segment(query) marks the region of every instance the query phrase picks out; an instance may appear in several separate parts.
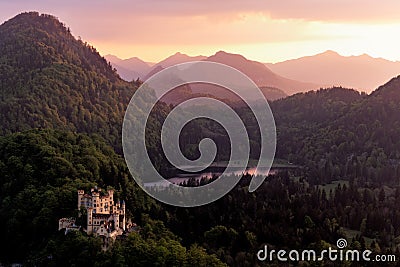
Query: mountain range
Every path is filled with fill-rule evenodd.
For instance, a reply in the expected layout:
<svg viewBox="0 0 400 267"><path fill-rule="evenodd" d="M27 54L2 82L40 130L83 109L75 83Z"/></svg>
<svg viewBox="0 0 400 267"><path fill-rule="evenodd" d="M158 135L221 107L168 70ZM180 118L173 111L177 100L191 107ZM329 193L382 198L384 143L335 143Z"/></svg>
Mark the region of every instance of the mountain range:
<svg viewBox="0 0 400 267"><path fill-rule="evenodd" d="M287 95L313 90L323 87L342 86L342 87L351 88L369 93L395 76L400 75L400 62L395 62L380 58L374 58L366 54L358 56L343 56L331 50L328 50L323 53L275 63L263 63L249 60L241 55L228 53L223 51L219 51L214 55L208 57L204 56L189 56L179 52L155 64L142 61L136 57L124 60L119 59L115 56L109 55L105 56L117 70L121 77L126 80L140 79L145 80L161 70L172 65L192 61L205 60L219 62L237 68L247 75L259 86L273 87L280 89ZM266 65L265 69L262 65Z"/></svg>
<svg viewBox="0 0 400 267"><path fill-rule="evenodd" d="M33 128L45 128L70 129L74 131L92 133L102 129L102 135L113 145L118 148L120 144L120 133L121 119L131 96L138 84L127 82L119 78L108 62L98 53L94 47L74 38L66 27L54 17L49 15L40 15L35 12L21 14L0 26L0 76L0 121L2 126L0 134L5 134ZM284 78L274 73L261 63L249 60L242 56L219 51L215 55L205 58L201 56L196 58L178 53L157 64L153 65L153 69L162 68L184 61L193 60L204 60L223 63L227 63L245 73L259 85L266 96L273 100L283 98L292 93L290 85L299 89L306 90L306 84ZM397 99L399 94L398 85L399 78L393 78L391 82L381 86L370 95L391 95L385 98ZM190 86L185 94L191 90L193 94L210 94L218 98L225 98L224 92L216 90L202 92L195 86ZM119 62L123 66L136 64L143 73L151 65L138 59L132 59ZM341 57L331 51L321 56L328 56ZM273 86L260 86L269 83ZM188 96L177 96L184 99ZM382 59L377 62L387 62ZM287 94L278 88L286 90Z"/></svg>
<svg viewBox="0 0 400 267"><path fill-rule="evenodd" d="M263 64L259 62L249 60L242 56L242 55L229 53L222 51L220 51L210 57L200 56L196 56L192 57L179 52L161 61L153 66L148 68L148 73L145 75L139 75L144 73L142 68L141 70L135 67L137 64L137 60L132 64L121 64L121 62L128 62L136 58L124 60L118 59L117 57L109 55L106 57L117 70L121 77L125 79L132 78L132 73L135 73L138 78L145 80L163 69L176 64L192 61L206 61L222 63L235 68L239 70L248 76L260 87L269 87L279 89L283 91L282 95L289 95L299 92L303 92L319 88L320 85L311 83L307 83L286 78L274 73ZM131 72L126 72L127 70L131 70ZM141 61L142 63L146 64L145 62ZM267 98L271 99L268 95Z"/></svg>
<svg viewBox="0 0 400 267"><path fill-rule="evenodd" d="M395 62L380 58L374 58L366 54L355 56L343 56L333 51L328 51L312 56L303 57L296 59L289 60L273 64L267 62L266 66L276 73L283 76L293 79L301 79L312 83L323 84L327 86L342 86L348 88L352 88L369 93L391 79L391 78L400 74L400 62Z"/></svg>

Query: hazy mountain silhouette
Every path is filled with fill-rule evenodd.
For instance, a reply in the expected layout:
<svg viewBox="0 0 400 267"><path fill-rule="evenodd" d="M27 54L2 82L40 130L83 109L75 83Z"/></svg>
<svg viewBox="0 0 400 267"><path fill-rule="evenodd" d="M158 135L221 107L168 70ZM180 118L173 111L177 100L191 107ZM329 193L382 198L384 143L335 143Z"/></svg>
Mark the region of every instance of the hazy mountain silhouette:
<svg viewBox="0 0 400 267"><path fill-rule="evenodd" d="M244 56L237 54L233 54L222 51L220 51L204 60L225 64L235 68L242 72L251 78L258 86L263 87L271 87L278 88L282 90L289 95L300 92L303 92L319 88L320 86L316 84L303 82L289 79L276 74L268 68L263 64L259 62L246 59Z"/></svg>
<svg viewBox="0 0 400 267"><path fill-rule="evenodd" d="M188 55L178 52L171 56L170 56L163 60L157 63L153 68L159 66L165 68L169 67L173 65L187 62L192 61L199 61L203 60L207 58L206 56L188 56Z"/></svg>
<svg viewBox="0 0 400 267"><path fill-rule="evenodd" d="M283 79L279 80L272 72L261 63L245 59L243 56L239 55L231 54L221 51L210 57L205 58L204 56L192 57L179 53L177 53L155 65L152 69L144 78L144 81L165 68L173 65L190 61L199 61L201 60L222 63L237 68L247 75L258 84L265 97L269 100L274 100L286 97L288 94L276 86L269 85L265 77L275 81L269 84L277 84L281 85L287 80ZM197 96L212 96L219 99L224 99L237 103L239 100L236 95L232 93L228 90L214 85L201 83L199 84L190 84L190 90L177 90L179 91L169 95L164 100L169 103L176 104L182 100ZM293 82L294 85L298 86L294 80ZM251 99L255 101L259 99L253 98ZM274 82L278 80L279 82Z"/></svg>
<svg viewBox="0 0 400 267"><path fill-rule="evenodd" d="M319 88L320 86L316 84L297 81L285 78L274 73L263 64L259 62L246 59L244 56L237 54L233 54L222 51L218 51L215 55L208 57L199 56L195 57L191 57L181 53L177 53L156 64L146 76L144 76L144 81L156 73L167 67L177 64L192 61L197 61L202 60L220 63L236 68L251 78L258 86L268 88L275 88L275 94L277 89L284 91L278 95L289 95L300 92L303 92ZM271 90L265 90L271 93ZM268 99L271 98L268 93ZM273 99L277 99L274 96Z"/></svg>
<svg viewBox="0 0 400 267"><path fill-rule="evenodd" d="M150 72L143 76L142 80L144 81L146 80L155 74L163 70L164 68L160 65L156 64L155 67L153 67L150 71Z"/></svg>
<svg viewBox="0 0 400 267"><path fill-rule="evenodd" d="M178 52L153 65L146 75L142 76L143 80L147 79L156 73L168 67L178 64L193 61L200 61L206 58L205 56L192 56L194 57Z"/></svg>
<svg viewBox="0 0 400 267"><path fill-rule="evenodd" d="M105 58L112 64L114 68L116 68L119 75L125 80L130 81L135 80L138 78L142 78L149 72L151 68L151 64L148 63L142 60L137 57L133 57L128 59L121 59L116 56L112 55L106 55Z"/></svg>
<svg viewBox="0 0 400 267"><path fill-rule="evenodd" d="M266 64L272 71L280 75L293 79L300 79L309 82L320 84L324 84L327 86L340 86L349 87L363 91L370 92L393 77L400 74L400 62L394 62L380 58L374 58L365 54L358 56L342 56L335 52L330 50L313 56L308 56L281 62L273 64L269 63Z"/></svg>

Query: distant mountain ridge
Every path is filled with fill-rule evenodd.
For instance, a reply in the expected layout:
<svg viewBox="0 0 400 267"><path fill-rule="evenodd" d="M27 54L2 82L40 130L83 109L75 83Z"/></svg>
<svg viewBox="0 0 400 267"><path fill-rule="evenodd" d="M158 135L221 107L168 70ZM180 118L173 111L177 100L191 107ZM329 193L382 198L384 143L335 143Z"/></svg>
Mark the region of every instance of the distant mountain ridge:
<svg viewBox="0 0 400 267"><path fill-rule="evenodd" d="M108 55L104 56L108 61L112 63L113 67L116 68L118 73L124 80L129 81L135 80L144 76L149 72L151 68L150 64L136 57L134 57L127 59L121 59L116 56L112 55Z"/></svg>
<svg viewBox="0 0 400 267"><path fill-rule="evenodd" d="M159 71L167 67L184 62L201 60L214 61L229 65L242 71L251 78L260 86L274 87L283 90L286 94L290 95L295 93L318 89L324 87L340 86L370 93L379 86L387 82L392 78L400 74L400 62L395 62L380 58L374 58L366 54L355 56L343 56L332 50L328 50L322 53L276 63L262 63L255 61L248 60L241 55L228 53L223 51L219 51L214 55L208 57L202 56L189 56L178 52L175 54L151 66L147 63L139 59L146 67L140 69L133 64L130 66L121 64L121 60L108 55L106 57L117 69L122 78L129 80L137 76L145 80ZM260 65L265 65L268 69L264 69Z"/></svg>
<svg viewBox="0 0 400 267"><path fill-rule="evenodd" d="M178 64L193 61L199 61L204 60L208 57L204 56L200 55L201 56L191 56L178 52L173 55L170 56L154 65L153 68L153 69L158 66L162 66L160 67L165 68Z"/></svg>
<svg viewBox="0 0 400 267"><path fill-rule="evenodd" d="M391 78L400 74L400 62L395 62L380 58L374 58L366 54L358 56L343 56L333 51L329 50L322 53L318 54L285 61L273 64L269 63L264 64L274 72L286 77L293 79L300 79L313 83L324 84L329 87L332 86L341 86L351 88L362 91L370 92L391 79Z"/></svg>
<svg viewBox="0 0 400 267"><path fill-rule="evenodd" d="M263 64L259 62L246 59L245 57L239 54L234 54L220 51L209 57L200 56L196 57L191 57L185 54L177 53L154 65L147 75L143 76L143 81L151 77L151 76L167 67L177 64L192 61L207 61L221 63L235 68L247 75L250 78L260 87L269 87L278 89L283 91L286 95L313 90L320 88L322 86L315 84L302 82L285 78L274 73Z"/></svg>
<svg viewBox="0 0 400 267"><path fill-rule="evenodd" d="M222 51L220 51L204 60L208 61L221 63L235 68L247 75L250 78L260 87L272 87L280 89L289 95L294 94L299 92L303 92L320 88L320 85L309 83L307 83L289 79L276 74L269 69L263 64L259 62L246 59L244 56L237 54L233 54Z"/></svg>

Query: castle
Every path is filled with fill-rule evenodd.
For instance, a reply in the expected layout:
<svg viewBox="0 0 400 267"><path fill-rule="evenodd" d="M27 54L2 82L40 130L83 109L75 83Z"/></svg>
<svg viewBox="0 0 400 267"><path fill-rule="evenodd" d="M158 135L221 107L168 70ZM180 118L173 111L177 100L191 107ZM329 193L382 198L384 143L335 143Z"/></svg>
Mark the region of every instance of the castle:
<svg viewBox="0 0 400 267"><path fill-rule="evenodd" d="M92 188L90 194L85 194L84 190L78 190L78 211L83 207L87 210L87 225L86 232L89 234L95 233L99 234L107 230L108 232L117 231L126 231L125 201L114 201L113 196L114 192L113 190L109 190L103 195L101 189Z"/></svg>
<svg viewBox="0 0 400 267"><path fill-rule="evenodd" d="M77 206L79 211L86 210L86 233L90 235L91 234L101 237L103 242L102 248L106 250L117 237L122 235L136 226L135 224L127 223L126 216L125 201L114 201L114 190L107 190L107 192L102 192L102 190L96 187L91 189L90 193L87 193L83 190L78 190L77 194L78 202ZM75 226L75 218L63 218L59 220L59 230L65 229L65 233L72 230L79 230L81 226Z"/></svg>

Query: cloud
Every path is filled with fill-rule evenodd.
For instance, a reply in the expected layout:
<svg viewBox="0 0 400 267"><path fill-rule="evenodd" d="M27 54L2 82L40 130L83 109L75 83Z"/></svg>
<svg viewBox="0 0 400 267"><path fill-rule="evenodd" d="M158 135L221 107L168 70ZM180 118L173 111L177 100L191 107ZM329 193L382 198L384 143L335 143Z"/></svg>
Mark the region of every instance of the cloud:
<svg viewBox="0 0 400 267"><path fill-rule="evenodd" d="M172 45L219 45L274 42L281 42L297 40L307 40L327 38L310 30L310 23L301 19L279 19L275 20L269 15L257 8L250 8L241 1L234 0L230 2L205 0L201 1L182 1L178 0L164 1L159 0L133 1L118 0L114 1L81 1L73 0L61 2L56 2L48 0L42 0L35 3L22 0L18 0L14 2L6 1L7 9L1 8L5 1L0 1L0 16L6 10L18 13L24 11L35 10L52 14L58 17L70 27L74 35L81 36L85 40L96 43L105 42L135 43L137 45L148 45L161 44L165 46Z"/></svg>
<svg viewBox="0 0 400 267"><path fill-rule="evenodd" d="M382 1L370 0L354 0L350 1L346 0L303 0L299 1L285 0L276 1L272 0L222 0L218 1L212 0L193 1L181 0L148 0L132 1L119 0L110 2L104 4L109 8L114 8L123 11L131 12L136 15L155 16L190 16L205 15L210 16L221 15L219 16L233 15L239 13L251 13L258 12L277 19L302 19L310 21L358 22L375 20L386 21L400 20L398 13L400 6L400 2L396 0L386 0Z"/></svg>
<svg viewBox="0 0 400 267"><path fill-rule="evenodd" d="M0 22L8 19L21 12L33 10L57 16L71 28L73 34L110 53L117 47L120 52L130 47L138 47L138 53L132 51L132 55L155 54L154 50L177 51L184 48L188 51L207 51L231 48L237 51L248 51L254 54L269 53L269 51L263 52L263 47L278 51L280 47L285 47L285 53L297 54L315 50L319 43L318 50L333 49L333 43L349 46L349 40L354 41L358 48L366 51L371 42L362 42L369 33L371 25L391 25L381 40L392 40L395 34L390 34L400 23L398 12L400 8L400 1L396 0L377 1L373 0L301 0L246 0L203 0L199 1L179 0L73 0L65 1L43 0L32 1L26 0L0 0ZM374 51L378 50L393 51L380 48L384 45L375 43ZM346 31L349 25L356 28L352 32ZM356 33L363 33L360 37Z"/></svg>
<svg viewBox="0 0 400 267"><path fill-rule="evenodd" d="M399 21L398 10L400 10L400 1L396 0L385 0L381 1L371 0L304 0L300 1L284 0L277 1L271 0L222 0L218 1L212 0L191 1L185 0L116 0L112 1L104 0L90 0L84 1L78 0L60 1L44 0L34 1L22 0L4 1L0 1L0 7L4 6L14 10L17 8L34 8L58 11L62 13L72 13L89 16L107 16L117 19L123 19L130 16L163 17L168 16L182 17L191 16L219 16L223 17L232 16L242 13L261 13L272 18L281 19L301 19L309 21L353 22L372 21ZM1 8L0 14L7 13L7 9Z"/></svg>

